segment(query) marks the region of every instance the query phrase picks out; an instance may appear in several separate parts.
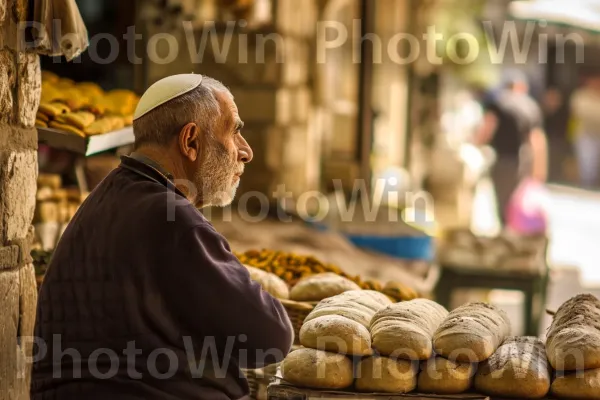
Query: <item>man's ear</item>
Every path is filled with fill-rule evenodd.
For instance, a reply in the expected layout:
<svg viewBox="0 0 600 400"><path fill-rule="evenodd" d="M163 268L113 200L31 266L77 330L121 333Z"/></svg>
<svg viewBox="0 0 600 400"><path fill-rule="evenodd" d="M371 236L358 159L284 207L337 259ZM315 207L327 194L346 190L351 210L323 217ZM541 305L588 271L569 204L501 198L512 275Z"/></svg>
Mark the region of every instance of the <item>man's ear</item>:
<svg viewBox="0 0 600 400"><path fill-rule="evenodd" d="M180 150L184 156L194 163L199 156L200 152L200 130L195 123L187 123L181 130L179 136L179 143L178 143Z"/></svg>

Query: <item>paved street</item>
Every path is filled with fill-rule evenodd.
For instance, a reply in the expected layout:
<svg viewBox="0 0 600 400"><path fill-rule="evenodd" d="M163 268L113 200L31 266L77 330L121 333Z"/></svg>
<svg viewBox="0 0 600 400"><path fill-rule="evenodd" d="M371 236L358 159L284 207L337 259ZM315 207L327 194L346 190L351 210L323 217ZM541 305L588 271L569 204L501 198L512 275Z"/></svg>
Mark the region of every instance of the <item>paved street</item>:
<svg viewBox="0 0 600 400"><path fill-rule="evenodd" d="M582 286L600 288L600 194L581 190L558 186L550 186L551 194L550 216L551 222L551 234L552 244L550 250L550 259L553 265L564 265L578 267L581 271Z"/></svg>

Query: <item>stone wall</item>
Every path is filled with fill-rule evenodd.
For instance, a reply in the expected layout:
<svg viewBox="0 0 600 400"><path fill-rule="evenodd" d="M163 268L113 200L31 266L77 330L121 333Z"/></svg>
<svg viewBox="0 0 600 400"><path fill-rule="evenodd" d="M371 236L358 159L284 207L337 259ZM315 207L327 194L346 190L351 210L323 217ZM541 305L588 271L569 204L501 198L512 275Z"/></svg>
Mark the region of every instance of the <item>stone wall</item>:
<svg viewBox="0 0 600 400"><path fill-rule="evenodd" d="M175 36L180 48L174 62L162 63L150 59L146 68L148 85L168 75L191 72L204 74L222 81L233 93L242 119L245 124L243 134L253 149L255 156L253 161L246 170L240 186L238 199L243 198L244 193L257 192L272 198L278 184L285 183L286 190L297 196L305 191L317 189L319 184L320 144L316 115L312 97L314 38L317 13L315 0L304 1L299 8L294 0L274 0L273 5L272 23L257 30L251 30L238 22L218 25L213 29L200 26L194 32L185 30L182 23L177 23L167 32ZM149 36L166 31L164 27L148 29ZM158 47L157 54L165 55L167 43L163 42L164 48ZM206 39L204 50L198 51Z"/></svg>
<svg viewBox="0 0 600 400"><path fill-rule="evenodd" d="M37 133L34 124L41 88L41 73L38 55L20 51L7 43L0 50L0 298L0 398L5 399L29 399L30 368L24 361L31 353L27 338L33 335L37 297L34 268L28 251L32 231L31 224L34 212L37 174ZM0 0L0 23L3 27L16 24L26 1Z"/></svg>

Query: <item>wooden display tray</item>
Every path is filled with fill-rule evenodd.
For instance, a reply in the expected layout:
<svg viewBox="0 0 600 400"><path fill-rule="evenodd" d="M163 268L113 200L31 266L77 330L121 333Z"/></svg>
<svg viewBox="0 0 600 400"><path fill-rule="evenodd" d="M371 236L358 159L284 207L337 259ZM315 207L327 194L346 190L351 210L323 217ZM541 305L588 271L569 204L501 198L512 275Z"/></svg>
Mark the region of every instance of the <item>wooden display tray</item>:
<svg viewBox="0 0 600 400"><path fill-rule="evenodd" d="M487 396L477 394L445 395L421 394L416 393L402 394L376 393L365 393L325 390L317 390L301 388L279 383L270 384L267 390L267 396L268 400L310 400L314 399L325 400L397 400L405 399L420 400L494 400Z"/></svg>
<svg viewBox="0 0 600 400"><path fill-rule="evenodd" d="M38 127L38 141L47 145L53 148L67 150L85 156L89 156L109 150L134 143L133 127L128 127L115 131L103 134L95 135L84 138L71 133L52 128L48 128Z"/></svg>
<svg viewBox="0 0 600 400"><path fill-rule="evenodd" d="M456 395L443 395L412 393L406 394L374 393L366 393L326 390L318 390L296 387L281 383L271 383L267 389L267 400L354 400L402 400L406 399L419 400L516 400L496 397L491 397L474 393L467 393ZM540 400L555 400L552 396Z"/></svg>

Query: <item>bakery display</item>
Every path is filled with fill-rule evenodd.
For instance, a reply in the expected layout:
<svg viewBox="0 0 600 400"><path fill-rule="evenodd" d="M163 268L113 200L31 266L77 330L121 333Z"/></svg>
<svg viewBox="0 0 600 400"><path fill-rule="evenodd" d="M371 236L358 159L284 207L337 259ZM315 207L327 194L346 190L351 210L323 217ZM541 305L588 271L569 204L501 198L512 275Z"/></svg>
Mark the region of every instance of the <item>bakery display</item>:
<svg viewBox="0 0 600 400"><path fill-rule="evenodd" d="M431 300L421 299L395 303L379 291L353 290L325 299L318 303L305 319L301 329L301 353L291 352L283 363L288 363L288 372L282 376L285 384L318 390L338 390L349 393L402 394L433 396L453 396L457 399L489 396L490 399L534 399L561 398L574 400L600 399L600 368L580 368L576 371L552 370L548 349L556 349L555 345L535 337L511 335L511 325L505 312L497 306L478 302L465 304L449 312L445 308ZM565 302L558 310L548 335L571 328L571 339L579 340L585 336L580 354L585 350L586 367L594 364L594 343L588 340L596 330L598 299L590 295L579 295ZM332 375L326 378L316 373L316 367ZM341 363L336 368L330 365L335 362ZM399 357L411 352L411 357Z"/></svg>
<svg viewBox="0 0 600 400"><path fill-rule="evenodd" d="M92 82L75 82L69 79L59 77L48 71L42 71L42 90L40 104L36 116L36 126L56 129L82 137L86 137L115 131L132 125L132 117L140 97L134 91L119 89L105 91L98 85Z"/></svg>
<svg viewBox="0 0 600 400"><path fill-rule="evenodd" d="M551 380L551 374L548 364L544 345L542 341L535 337L509 337L505 341L490 358L480 365L474 379L474 387L478 392L492 396L507 398L528 399L540 399L545 397L550 390Z"/></svg>
<svg viewBox="0 0 600 400"><path fill-rule="evenodd" d="M373 317L370 324L370 330L373 340L373 346L380 354L412 360L425 360L430 358L432 354L432 336L449 313L444 307L428 299L416 299L409 301L391 304L377 312Z"/></svg>
<svg viewBox="0 0 600 400"><path fill-rule="evenodd" d="M437 354L457 362L481 362L489 358L511 333L511 323L506 313L497 307L485 303L477 302L464 305L450 312L433 336L433 344L434 350Z"/></svg>

